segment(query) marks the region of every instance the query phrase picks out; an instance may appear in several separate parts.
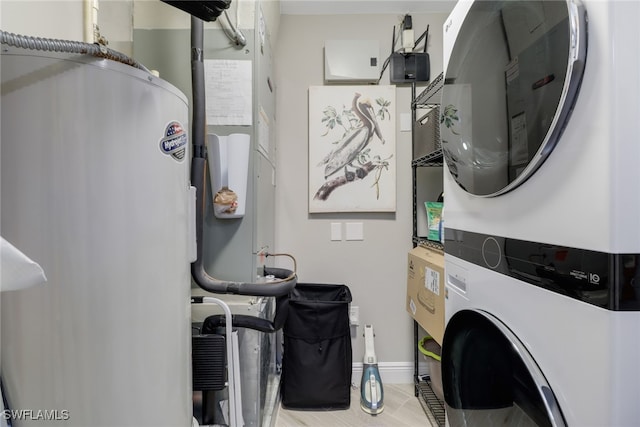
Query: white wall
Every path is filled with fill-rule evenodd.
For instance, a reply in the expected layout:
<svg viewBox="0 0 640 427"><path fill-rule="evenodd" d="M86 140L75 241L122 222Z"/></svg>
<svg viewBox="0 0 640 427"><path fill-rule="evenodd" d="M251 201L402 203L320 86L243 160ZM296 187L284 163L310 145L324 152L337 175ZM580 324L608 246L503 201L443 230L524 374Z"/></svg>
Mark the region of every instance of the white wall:
<svg viewBox="0 0 640 427"><path fill-rule="evenodd" d="M134 3L134 20L136 29L186 29L190 28L190 15L168 4L160 2L160 0L132 0ZM252 0L235 0L231 5L227 12L234 25L238 24L239 28L246 29L252 29L254 26L254 17L255 2ZM204 28L219 28L220 25L218 20L210 23L205 21ZM121 1L119 0L105 0L108 1Z"/></svg>
<svg viewBox="0 0 640 427"><path fill-rule="evenodd" d="M412 223L411 132L400 132L400 113L410 114L411 86L398 87L396 92L397 110L396 160L397 168L397 209L395 214L308 214L308 86L323 84L323 48L325 39L366 39L379 40L383 58L390 52L393 26L399 24L401 15L349 15L313 16L285 15L281 17L275 56L277 99L277 131L276 245L278 249L294 254L297 259L300 282L343 283L348 285L353 295L353 305L360 306L360 324L374 324L376 352L380 363L413 362L413 323L405 309L407 253L412 247ZM416 37L430 24L429 50L431 61L431 75L435 78L442 70L442 26L447 14L412 14ZM330 241L330 222L364 222L364 241ZM360 326L353 342L354 363L362 361L364 351L363 330ZM389 70L384 75L381 84L389 84Z"/></svg>
<svg viewBox="0 0 640 427"><path fill-rule="evenodd" d="M1 0L0 5L0 24L3 31L24 35L82 41L83 37L83 5L82 0L68 1L61 0L37 1L15 0Z"/></svg>
<svg viewBox="0 0 640 427"><path fill-rule="evenodd" d="M64 40L79 41L84 41L84 14L86 5L84 0L46 0L42 1L20 0L0 0L0 28L5 31L22 35ZM107 39L108 47L127 55L131 55L133 19L133 0L99 0L98 23L101 35Z"/></svg>

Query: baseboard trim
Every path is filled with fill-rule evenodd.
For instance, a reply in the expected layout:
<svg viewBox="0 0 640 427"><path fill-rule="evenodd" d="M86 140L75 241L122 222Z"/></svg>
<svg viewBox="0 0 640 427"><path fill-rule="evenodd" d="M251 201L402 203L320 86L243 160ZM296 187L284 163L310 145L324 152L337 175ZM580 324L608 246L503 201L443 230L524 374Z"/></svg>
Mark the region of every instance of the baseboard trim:
<svg viewBox="0 0 640 427"><path fill-rule="evenodd" d="M409 384L413 383L414 365L412 362L380 362L378 365L378 369L383 385L384 383L393 384ZM363 366L363 362L353 363L352 372L352 382L359 383L362 376Z"/></svg>

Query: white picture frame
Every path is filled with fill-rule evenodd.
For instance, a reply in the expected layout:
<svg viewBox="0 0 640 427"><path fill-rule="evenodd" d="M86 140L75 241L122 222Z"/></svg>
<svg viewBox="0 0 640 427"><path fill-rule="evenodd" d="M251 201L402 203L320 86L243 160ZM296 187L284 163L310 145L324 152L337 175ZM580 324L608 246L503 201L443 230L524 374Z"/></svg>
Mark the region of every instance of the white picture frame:
<svg viewBox="0 0 640 427"><path fill-rule="evenodd" d="M396 212L396 149L395 145L396 127L396 97L395 86L364 85L360 86L310 86L309 91L309 213L338 212Z"/></svg>

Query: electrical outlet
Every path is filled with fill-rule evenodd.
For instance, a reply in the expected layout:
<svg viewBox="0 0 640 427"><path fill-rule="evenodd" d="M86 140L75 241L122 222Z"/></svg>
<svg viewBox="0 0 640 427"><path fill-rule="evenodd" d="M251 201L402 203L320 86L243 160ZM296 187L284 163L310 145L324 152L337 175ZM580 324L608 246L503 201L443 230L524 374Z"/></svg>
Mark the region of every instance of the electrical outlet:
<svg viewBox="0 0 640 427"><path fill-rule="evenodd" d="M357 306L350 306L349 311L349 317L350 325L355 326L359 325L359 307Z"/></svg>

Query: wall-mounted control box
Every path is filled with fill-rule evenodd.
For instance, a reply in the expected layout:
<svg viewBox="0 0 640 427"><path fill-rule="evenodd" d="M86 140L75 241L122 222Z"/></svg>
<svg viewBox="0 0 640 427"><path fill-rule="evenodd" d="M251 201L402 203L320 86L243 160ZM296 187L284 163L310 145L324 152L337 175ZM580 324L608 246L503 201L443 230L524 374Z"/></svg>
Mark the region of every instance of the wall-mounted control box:
<svg viewBox="0 0 640 427"><path fill-rule="evenodd" d="M327 83L362 82L377 82L380 75L380 55L379 42L376 40L326 40L324 49L325 63L325 67L324 78Z"/></svg>

